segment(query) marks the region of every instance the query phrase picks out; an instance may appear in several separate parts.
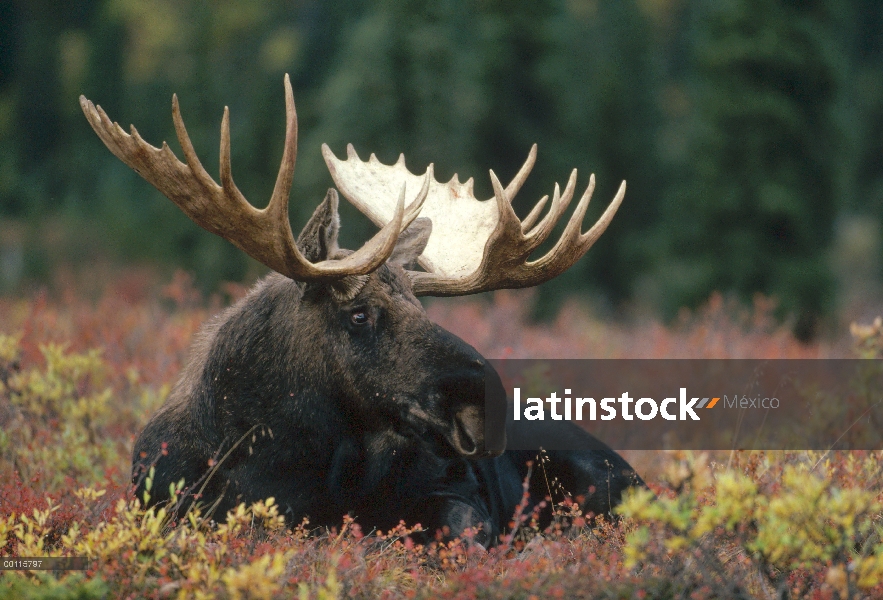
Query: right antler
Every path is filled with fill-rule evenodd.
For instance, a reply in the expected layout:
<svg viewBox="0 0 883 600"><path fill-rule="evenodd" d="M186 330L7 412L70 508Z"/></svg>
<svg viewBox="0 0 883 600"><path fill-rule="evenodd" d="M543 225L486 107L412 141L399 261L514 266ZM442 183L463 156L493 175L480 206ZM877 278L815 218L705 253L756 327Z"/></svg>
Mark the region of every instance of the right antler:
<svg viewBox="0 0 883 600"><path fill-rule="evenodd" d="M230 163L229 110L225 107L221 130L220 167L221 185L217 184L201 165L185 128L180 112L177 96L173 96L173 118L177 136L184 153L186 164L180 162L164 141L162 148L156 148L144 141L132 125L130 136L99 107L81 95L80 104L93 129L114 154L170 199L197 224L229 241L266 266L294 280L312 282L337 280L349 275L362 275L374 271L388 259L394 248L399 235L417 216L427 195L429 182L427 177L418 196L406 211L404 206L405 190L402 186L393 218L359 250L341 259L311 263L300 252L295 242L288 216L288 202L297 151L297 120L290 81L286 73L284 80L286 107L286 135L282 161L270 202L265 209L257 209L249 203L233 182Z"/></svg>

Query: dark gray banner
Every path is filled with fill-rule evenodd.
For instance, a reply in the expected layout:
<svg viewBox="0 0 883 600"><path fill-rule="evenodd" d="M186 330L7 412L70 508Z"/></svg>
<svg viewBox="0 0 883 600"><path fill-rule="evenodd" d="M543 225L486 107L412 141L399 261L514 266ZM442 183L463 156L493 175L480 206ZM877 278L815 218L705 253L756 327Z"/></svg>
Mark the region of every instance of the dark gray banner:
<svg viewBox="0 0 883 600"><path fill-rule="evenodd" d="M504 417L501 402L488 402L488 428L500 427L505 418L508 448L516 450L552 450L585 449L597 443L591 436L617 450L720 450L743 449L774 450L883 449L883 361L871 360L491 360L501 378L508 400ZM587 437L574 429L574 425L591 434Z"/></svg>

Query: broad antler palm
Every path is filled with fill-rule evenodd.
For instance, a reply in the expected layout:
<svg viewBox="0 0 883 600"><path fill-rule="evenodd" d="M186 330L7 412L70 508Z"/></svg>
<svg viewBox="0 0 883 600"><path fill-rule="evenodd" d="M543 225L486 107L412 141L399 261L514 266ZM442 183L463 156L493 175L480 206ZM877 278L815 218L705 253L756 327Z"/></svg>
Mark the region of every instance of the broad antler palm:
<svg viewBox="0 0 883 600"><path fill-rule="evenodd" d="M445 185L432 178L422 216L432 219L433 233L419 261L426 272L409 271L415 295L457 296L504 288L520 288L538 285L561 274L581 258L607 228L623 199L626 187L623 181L613 200L589 232L581 233L582 222L595 185L593 175L560 239L547 254L533 261L528 260L531 253L546 240L573 197L577 171L573 171L562 194L556 182L549 212L534 226L548 200L548 195L542 198L522 222L513 211L511 201L520 189L535 163L537 148L534 144L525 163L505 189L491 169L490 176L494 191L494 199L480 201L474 197L472 178L461 184L456 175ZM407 170L403 154L394 165L384 165L372 154L367 162L361 160L349 144L346 161L339 160L325 144L323 154L336 185L346 198L377 224L383 226L393 215L390 193L404 184L414 186L420 179ZM427 178L432 176L431 164L427 171Z"/></svg>

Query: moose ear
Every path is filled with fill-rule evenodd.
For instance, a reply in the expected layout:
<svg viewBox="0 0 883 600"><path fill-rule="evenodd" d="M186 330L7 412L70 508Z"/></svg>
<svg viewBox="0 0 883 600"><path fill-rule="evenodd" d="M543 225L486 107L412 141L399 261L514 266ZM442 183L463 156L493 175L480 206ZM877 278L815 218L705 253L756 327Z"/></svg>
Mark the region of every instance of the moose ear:
<svg viewBox="0 0 883 600"><path fill-rule="evenodd" d="M399 236L397 243L391 256L387 262L399 265L406 268L415 263L426 247L432 231L432 221L428 218L423 217L415 219L411 225L404 231Z"/></svg>
<svg viewBox="0 0 883 600"><path fill-rule="evenodd" d="M336 190L329 189L323 202L317 207L312 216L299 235L297 241L298 248L308 261L315 263L333 258L339 250L338 243L338 236L340 221L338 210L338 195Z"/></svg>

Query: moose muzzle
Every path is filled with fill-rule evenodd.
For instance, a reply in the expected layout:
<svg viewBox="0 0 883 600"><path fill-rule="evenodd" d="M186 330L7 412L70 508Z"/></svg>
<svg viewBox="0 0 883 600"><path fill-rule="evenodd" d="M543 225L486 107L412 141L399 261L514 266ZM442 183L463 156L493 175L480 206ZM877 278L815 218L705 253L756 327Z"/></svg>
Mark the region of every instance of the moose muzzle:
<svg viewBox="0 0 883 600"><path fill-rule="evenodd" d="M441 385L444 394L451 402L452 408L447 426L443 434L450 446L461 456L473 459L487 458L500 455L505 449L506 441L505 433L506 397L499 376L487 360L482 358L474 360L472 368L451 374L445 378Z"/></svg>

